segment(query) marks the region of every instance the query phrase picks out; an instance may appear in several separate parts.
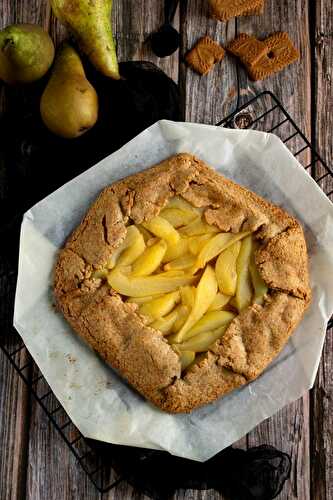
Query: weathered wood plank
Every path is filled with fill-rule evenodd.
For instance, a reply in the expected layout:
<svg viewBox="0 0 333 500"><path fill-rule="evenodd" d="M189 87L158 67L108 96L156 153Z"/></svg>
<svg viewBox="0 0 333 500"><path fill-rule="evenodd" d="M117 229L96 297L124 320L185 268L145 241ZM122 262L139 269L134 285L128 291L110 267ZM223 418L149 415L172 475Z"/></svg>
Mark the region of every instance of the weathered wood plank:
<svg viewBox="0 0 333 500"><path fill-rule="evenodd" d="M1 350L0 353L0 447L2 451L0 455L0 498L6 500L16 500L25 499L25 484L27 464L27 449L29 425L29 406L30 396L27 387L19 377ZM5 260L1 258L0 271L0 318L2 342L10 348L10 352L14 351L19 345L11 334L11 327L16 278L14 274L8 276L8 268ZM11 23L20 22L38 22L40 18L40 9L45 9L44 2L35 2L32 7L28 2L20 2L5 0L0 3L0 29ZM20 366L24 366L29 358L24 350L16 355L15 360ZM0 81L1 94L0 113L6 108L5 94ZM5 186L1 186L1 201L6 195ZM3 178L2 173L3 164L1 167L1 178Z"/></svg>
<svg viewBox="0 0 333 500"><path fill-rule="evenodd" d="M312 499L317 500L328 500L333 498L333 428L332 405L333 393L332 370L333 334L331 329L327 334L327 336L315 385L311 393L312 413L311 428L312 432L311 475L311 489Z"/></svg>
<svg viewBox="0 0 333 500"><path fill-rule="evenodd" d="M25 483L27 460L28 425L29 415L29 393L27 388L7 359L4 353L0 349L0 446L1 450L0 457L0 498L4 500L25 499ZM0 280L0 310L1 340L11 353L21 345L10 335L11 329L12 305L15 291L15 275L9 277L3 276ZM28 358L25 349L16 354L15 362L24 367ZM0 272L4 272L3 265Z"/></svg>
<svg viewBox="0 0 333 500"><path fill-rule="evenodd" d="M243 68L240 69L240 84L242 91L242 100L264 90L270 90L276 95L308 137L311 137L311 109L310 39L308 13L309 5L307 0L296 2L276 2L272 0L266 0L264 15L245 18L240 18L238 22L238 31L256 35L260 38L276 31L287 31L301 53L300 61L288 67L280 73L261 82L250 82ZM289 500L296 498L305 500L310 498L309 442L309 400L307 396L286 407L276 415L261 424L248 435L248 442L249 446L265 443L269 443L291 454L293 462L290 482L287 482L279 498ZM289 144L294 153L301 147L301 143L298 139ZM300 162L309 162L310 158L308 151L300 158ZM278 123L279 116L273 115L271 126ZM288 130L283 131L287 134Z"/></svg>
<svg viewBox="0 0 333 500"><path fill-rule="evenodd" d="M308 397L306 396L292 404L288 405L271 418L262 423L253 430L248 436L248 446L256 446L262 444L270 444L285 452L290 453L292 460L291 480L287 481L278 499L288 500L296 498L303 500L310 498L309 491L310 482L309 477L309 426Z"/></svg>
<svg viewBox="0 0 333 500"><path fill-rule="evenodd" d="M183 490L181 489L176 492L170 500L224 500L221 494L215 490ZM144 500L149 500L148 496L139 494L134 488L124 481L118 486L113 490L108 493L103 500L123 500L127 499Z"/></svg>
<svg viewBox="0 0 333 500"><path fill-rule="evenodd" d="M154 32L163 24L164 18L163 8L164 0L147 0L143 2L134 2L130 0L115 1L113 9L113 23L115 30L115 37L117 44L117 53L120 61L135 60L143 60L150 61L156 64L172 78L178 82L178 63L179 51L176 51L172 56L164 58L158 58L152 51L149 42L149 35ZM173 23L175 28L179 29L179 16L177 12Z"/></svg>
<svg viewBox="0 0 333 500"><path fill-rule="evenodd" d="M50 9L49 3L42 0L34 0L34 2L30 2L27 0L2 0L0 7L0 21L1 27L14 23L37 23L43 26L47 29L49 21Z"/></svg>
<svg viewBox="0 0 333 500"><path fill-rule="evenodd" d="M205 76L199 76L185 65L184 58L186 52L194 46L197 40L203 36L207 35L223 46L226 40L234 36L234 21L227 23L220 23L210 17L208 3L201 0L194 0L181 2L180 22L182 39L180 54L180 83L184 101L186 121L210 124L215 124L234 109L236 90L236 69L230 58L226 57Z"/></svg>
<svg viewBox="0 0 333 500"><path fill-rule="evenodd" d="M310 1L302 0L298 2L276 2L272 0L266 0L264 14L260 16L243 17L238 19L238 33L242 32L255 35L259 38L264 38L273 32L286 31L300 52L300 59L277 74L262 81L252 82L248 77L244 68L240 67L240 81L243 101L264 90L271 90L282 102L289 111L304 132L310 137L311 124L311 65L309 20L308 13Z"/></svg>
<svg viewBox="0 0 333 500"><path fill-rule="evenodd" d="M25 482L27 462L27 456L26 456L28 436L28 409L29 395L25 384L18 376L2 352L0 352L0 362L1 366L0 379L0 403L1 407L0 418L0 443L1 447L0 464L0 498L4 500L25 499ZM21 355L21 362L25 361Z"/></svg>
<svg viewBox="0 0 333 500"><path fill-rule="evenodd" d="M92 483L86 475L74 456L49 420L41 406L32 398L30 426L29 457L27 472L27 483L25 500L66 499L74 499L95 500L99 499L99 494ZM48 385L43 381L38 383L37 391L41 395L45 393L49 390ZM48 405L49 403L45 397L44 404Z"/></svg>
<svg viewBox="0 0 333 500"><path fill-rule="evenodd" d="M333 498L333 417L332 413L333 389L332 367L333 363L333 333L331 329L327 334L322 357L315 385L311 393L311 403L312 413L311 426L312 438L311 469L311 486L312 500L327 500ZM314 108L315 106L314 126L316 133L316 147L331 168L333 163L333 149L332 134L333 122L332 118L333 100L333 8L332 3L321 0L315 3L313 12L316 21L315 32L315 65L313 69L313 77L315 93ZM320 183L325 192L333 191L333 179L327 177ZM316 163L316 178L325 174L325 170Z"/></svg>

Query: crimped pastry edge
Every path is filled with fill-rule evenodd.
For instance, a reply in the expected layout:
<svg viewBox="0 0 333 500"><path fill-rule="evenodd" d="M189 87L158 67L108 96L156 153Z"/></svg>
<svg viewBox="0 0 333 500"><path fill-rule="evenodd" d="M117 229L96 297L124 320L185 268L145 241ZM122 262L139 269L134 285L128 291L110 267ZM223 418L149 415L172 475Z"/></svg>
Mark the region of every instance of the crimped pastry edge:
<svg viewBox="0 0 333 500"><path fill-rule="evenodd" d="M304 236L300 224L285 211L219 174L197 158L185 152L167 159L155 166L117 182L104 189L59 253L54 275L54 293L57 305L74 330L104 359L146 398L165 411L176 413L187 412L213 401L259 376L282 349L301 320L311 298L308 270L308 260ZM233 320L222 339L216 342L205 358L181 377L179 358L160 333L146 325L143 317L138 314L136 305L122 302L118 294L98 280L90 278L95 269L101 268L124 237L129 217L137 224L157 215L171 197L180 194L195 206L206 206L205 219L227 231L254 230L260 245L256 258L260 272L270 286L271 292L264 306L252 305ZM284 264L291 270L281 283L278 270ZM262 350L263 338L266 343Z"/></svg>

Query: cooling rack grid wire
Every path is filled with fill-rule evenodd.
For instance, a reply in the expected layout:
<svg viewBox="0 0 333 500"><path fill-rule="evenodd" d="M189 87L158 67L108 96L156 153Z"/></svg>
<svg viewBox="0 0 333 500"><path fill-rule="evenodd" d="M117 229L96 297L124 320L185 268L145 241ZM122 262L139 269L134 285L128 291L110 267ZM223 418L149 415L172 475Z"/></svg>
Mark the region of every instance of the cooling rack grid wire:
<svg viewBox="0 0 333 500"><path fill-rule="evenodd" d="M106 493L127 478L123 475L118 475L114 467L112 451L116 454L119 447L115 445L108 445L107 454L100 450L101 446L84 438L71 421L62 407L52 392L45 379L29 354L23 342L13 327L2 328L0 336L0 347L14 368L27 385L29 389L76 458L83 469L100 493ZM217 125L222 127L260 130L276 134L290 150L329 198L333 199L333 172L319 155L275 96L270 92L264 91L236 109L233 113L222 120ZM3 318L0 313L0 320L2 325L11 323L12 318ZM147 460L153 460L154 452L149 452L141 458ZM332 317L327 328L333 327ZM9 229L0 228L2 234ZM128 453L132 452L132 448L128 448ZM17 225L17 216L14 221Z"/></svg>

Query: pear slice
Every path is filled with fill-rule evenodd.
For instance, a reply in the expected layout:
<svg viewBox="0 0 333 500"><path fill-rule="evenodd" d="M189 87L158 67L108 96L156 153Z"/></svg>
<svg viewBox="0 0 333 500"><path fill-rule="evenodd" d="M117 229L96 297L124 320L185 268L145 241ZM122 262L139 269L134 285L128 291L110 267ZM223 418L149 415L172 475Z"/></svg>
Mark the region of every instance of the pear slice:
<svg viewBox="0 0 333 500"><path fill-rule="evenodd" d="M141 239L139 235L140 233L136 226L132 225L127 227L127 231L124 239L120 245L116 248L114 249L112 254L107 264L107 268L109 269L113 269L117 263L119 257L124 250L132 246L137 238Z"/></svg>
<svg viewBox="0 0 333 500"><path fill-rule="evenodd" d="M146 276L152 274L160 265L167 249L167 243L163 240L161 240L146 249L137 259L134 263L132 269L132 277L141 276Z"/></svg>
<svg viewBox="0 0 333 500"><path fill-rule="evenodd" d="M185 200L183 197L179 196L175 196L169 200L165 208L174 208L179 209L183 211L192 212L196 217L201 216L202 209L198 208L195 207Z"/></svg>
<svg viewBox="0 0 333 500"><path fill-rule="evenodd" d="M212 267L208 265L204 271L202 276L196 289L194 304L192 309L185 323L182 327L178 333L176 337L176 342L181 342L183 339L185 334L205 313L208 309L215 298L217 291L217 283L215 273Z"/></svg>
<svg viewBox="0 0 333 500"><path fill-rule="evenodd" d="M219 293L218 292L213 302L209 308L208 311L213 311L220 310L229 303L229 302L231 298L232 297Z"/></svg>
<svg viewBox="0 0 333 500"><path fill-rule="evenodd" d="M174 307L180 300L180 295L179 291L175 291L167 294L161 297L155 299L140 306L139 311L141 314L147 318L149 322L151 322L164 316L171 312Z"/></svg>
<svg viewBox="0 0 333 500"><path fill-rule="evenodd" d="M186 369L194 360L195 358L195 352L193 351L184 351L180 353L180 357L181 369L182 371Z"/></svg>
<svg viewBox="0 0 333 500"><path fill-rule="evenodd" d="M237 234L227 233L220 233L215 236L207 242L198 255L196 263L193 270L193 274L199 269L204 267L207 263L218 255L224 250L237 241L241 240L249 234L249 232L242 232Z"/></svg>
<svg viewBox="0 0 333 500"><path fill-rule="evenodd" d="M187 211L177 208L166 208L161 211L159 215L168 221L173 227L178 228L187 224L191 222L196 215L196 214L191 211Z"/></svg>
<svg viewBox="0 0 333 500"><path fill-rule="evenodd" d="M170 334L173 326L178 317L179 312L179 308L182 306L178 306L173 310L169 313L169 314L154 321L150 326L155 329L160 331L164 336L166 336Z"/></svg>
<svg viewBox="0 0 333 500"><path fill-rule="evenodd" d="M207 242L213 238L213 234L211 232L210 234L206 234L198 236L190 237L188 240L188 247L190 252L194 255L198 255L201 250L205 245Z"/></svg>
<svg viewBox="0 0 333 500"><path fill-rule="evenodd" d="M125 239L118 247L113 250L112 254L107 263L107 268L111 270L112 269L116 266L117 261L122 251L128 246L126 240L126 236Z"/></svg>
<svg viewBox="0 0 333 500"><path fill-rule="evenodd" d="M257 248L257 244L253 241L253 248L250 260L249 267L252 283L254 291L254 303L262 305L264 300L264 296L268 293L268 288L266 284L259 273L258 269L255 263L255 251Z"/></svg>
<svg viewBox="0 0 333 500"><path fill-rule="evenodd" d="M121 267L115 267L108 275L107 279L110 286L112 288L120 294L132 297L142 297L150 295L158 295L177 290L179 287L193 283L195 279L194 277L185 275L179 276L165 276L166 273L157 274L145 277L134 277L134 278L123 273Z"/></svg>
<svg viewBox="0 0 333 500"><path fill-rule="evenodd" d="M191 223L184 227L180 228L179 232L183 235L190 236L194 236L212 233L218 233L219 229L215 226L209 224L204 221L199 217L195 218Z"/></svg>
<svg viewBox="0 0 333 500"><path fill-rule="evenodd" d="M92 278L97 279L106 279L108 274L108 269L101 269L94 271L92 274Z"/></svg>
<svg viewBox="0 0 333 500"><path fill-rule="evenodd" d="M198 334L185 342L177 344L174 346L182 352L186 351L203 352L208 351L217 340L222 337L229 325L225 325L213 331L206 331Z"/></svg>
<svg viewBox="0 0 333 500"><path fill-rule="evenodd" d="M158 297L154 296L150 295L151 296L137 297L131 297L126 300L126 302L131 303L135 303L139 305L148 302L150 302Z"/></svg>
<svg viewBox="0 0 333 500"><path fill-rule="evenodd" d="M239 312L241 311L250 305L252 301L252 287L249 268L252 250L253 241L252 240L252 236L248 236L244 238L241 244L241 248L238 256L236 265L237 271L237 283L235 299L235 303L237 308Z"/></svg>
<svg viewBox="0 0 333 500"><path fill-rule="evenodd" d="M186 305L182 304L178 306L177 317L176 321L175 322L172 327L172 331L173 333L177 333L181 328L183 326L189 315L190 310Z"/></svg>
<svg viewBox="0 0 333 500"><path fill-rule="evenodd" d="M182 256L188 252L188 240L184 238L180 238L180 239L177 243L173 244L168 243L168 247L166 252L162 260L163 264L168 262L176 259Z"/></svg>
<svg viewBox="0 0 333 500"><path fill-rule="evenodd" d="M120 78L115 45L113 37L111 22L112 4L112 0L50 0L53 11L56 17L72 32L78 43L81 49L88 57L97 70L106 76L115 79Z"/></svg>
<svg viewBox="0 0 333 500"><path fill-rule="evenodd" d="M147 244L147 242L153 238L153 235L146 229L142 226L142 225L138 224L136 226L143 236L146 244Z"/></svg>
<svg viewBox="0 0 333 500"><path fill-rule="evenodd" d="M154 236L150 237L147 241L145 239L147 247L149 247L154 245L159 241L160 241L160 239ZM163 240L161 240L161 241L165 241Z"/></svg>
<svg viewBox="0 0 333 500"><path fill-rule="evenodd" d="M160 273L161 278L162 276L167 278L168 277L177 277L184 276L185 274L185 270L177 269L173 269L171 270L165 271Z"/></svg>
<svg viewBox="0 0 333 500"><path fill-rule="evenodd" d="M264 298L268 291L268 288L264 281L260 275L258 270L255 264L250 263L250 273L254 290L254 303L262 305L264 301Z"/></svg>
<svg viewBox="0 0 333 500"><path fill-rule="evenodd" d="M190 311L193 307L195 299L195 287L191 286L185 286L180 288L181 299L183 304L189 308Z"/></svg>
<svg viewBox="0 0 333 500"><path fill-rule="evenodd" d="M142 226L158 237L165 240L168 244L173 245L177 245L180 239L180 236L176 229L165 219L159 216L156 216L149 221L142 223Z"/></svg>
<svg viewBox="0 0 333 500"><path fill-rule="evenodd" d="M121 254L117 261L117 265L126 266L131 265L144 251L146 247L143 236L138 229L134 226L129 226L128 231L130 234L128 235L127 242L128 246L126 248Z"/></svg>
<svg viewBox="0 0 333 500"><path fill-rule="evenodd" d="M241 242L237 241L228 248L221 252L216 262L215 270L219 289L223 294L227 295L234 296L236 292L237 278L236 264L238 256L241 246Z"/></svg>
<svg viewBox="0 0 333 500"><path fill-rule="evenodd" d="M234 319L235 315L234 313L227 311L208 311L192 328L185 333L183 337L183 341L187 340L196 335L203 332L208 331L213 331L220 327L230 323Z"/></svg>
<svg viewBox="0 0 333 500"><path fill-rule="evenodd" d="M174 269L186 269L193 266L196 260L194 256L190 254L186 254L164 265L164 268L166 271Z"/></svg>
<svg viewBox="0 0 333 500"><path fill-rule="evenodd" d="M155 299L158 298L153 295L146 295L146 297L131 297L125 301L129 303L130 304L136 304L140 305L141 304L145 304L146 302L150 302ZM160 296L163 297L163 295Z"/></svg>

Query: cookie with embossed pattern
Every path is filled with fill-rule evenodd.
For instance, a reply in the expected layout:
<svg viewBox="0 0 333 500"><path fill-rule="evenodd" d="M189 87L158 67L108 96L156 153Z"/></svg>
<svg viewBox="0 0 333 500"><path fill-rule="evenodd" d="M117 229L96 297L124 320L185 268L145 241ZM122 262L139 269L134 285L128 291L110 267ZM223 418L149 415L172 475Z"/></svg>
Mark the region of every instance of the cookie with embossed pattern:
<svg viewBox="0 0 333 500"><path fill-rule="evenodd" d="M258 15L262 14L264 7L264 0L208 0L209 2L211 13L213 17L221 21L227 21L235 17L242 16Z"/></svg>
<svg viewBox="0 0 333 500"><path fill-rule="evenodd" d="M242 33L227 46L227 49L230 53L239 58L245 67L251 79L255 81L264 79L275 73L279 72L287 66L296 61L300 56L299 52L294 46L289 36L286 32L276 32L263 40L259 40L255 36Z"/></svg>

